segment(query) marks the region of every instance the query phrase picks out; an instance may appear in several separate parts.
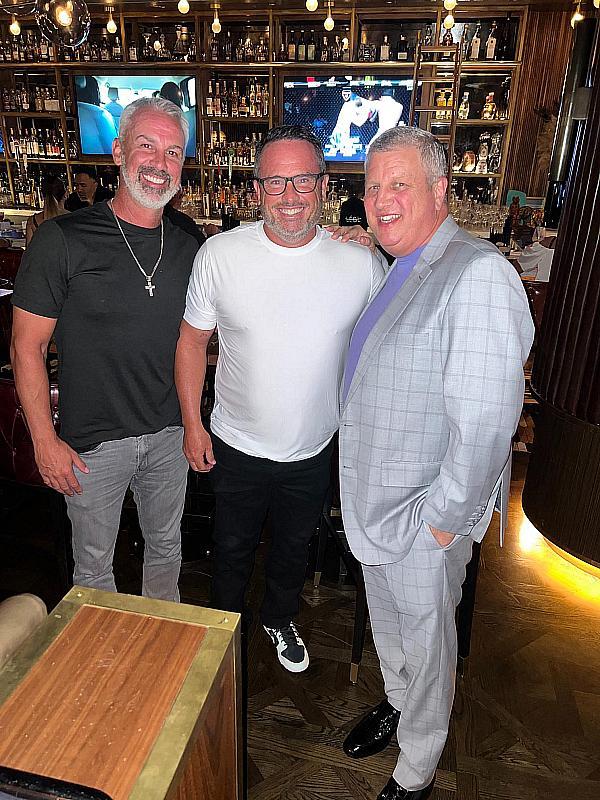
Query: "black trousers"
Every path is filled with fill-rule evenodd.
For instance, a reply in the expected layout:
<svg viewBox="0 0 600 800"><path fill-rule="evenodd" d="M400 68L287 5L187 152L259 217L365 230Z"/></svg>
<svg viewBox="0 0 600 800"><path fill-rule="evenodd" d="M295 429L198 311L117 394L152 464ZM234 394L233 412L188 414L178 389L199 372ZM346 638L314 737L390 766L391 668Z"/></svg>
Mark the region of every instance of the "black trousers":
<svg viewBox="0 0 600 800"><path fill-rule="evenodd" d="M299 598L305 578L309 542L316 528L329 484L332 443L314 457L296 462L279 462L247 455L231 447L213 434L212 438L216 464L210 475L216 498L216 516L213 559L212 603L215 608L242 613L246 588L253 569L255 553L267 513L270 521L271 542L265 565L266 588L260 614L262 623L270 628L286 626L298 614Z"/></svg>

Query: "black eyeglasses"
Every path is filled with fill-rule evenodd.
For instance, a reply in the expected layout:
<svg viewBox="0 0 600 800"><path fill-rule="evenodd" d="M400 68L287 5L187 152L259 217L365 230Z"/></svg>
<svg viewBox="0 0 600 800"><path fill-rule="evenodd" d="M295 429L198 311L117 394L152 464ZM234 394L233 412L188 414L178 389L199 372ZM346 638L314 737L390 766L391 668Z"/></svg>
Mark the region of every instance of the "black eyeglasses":
<svg viewBox="0 0 600 800"><path fill-rule="evenodd" d="M257 178L258 183L262 186L267 195L280 195L284 193L288 183L291 182L295 190L299 193L309 193L314 191L318 181L325 173L321 172L316 174L312 173L306 174L302 174L289 177L279 176L273 176L262 178Z"/></svg>

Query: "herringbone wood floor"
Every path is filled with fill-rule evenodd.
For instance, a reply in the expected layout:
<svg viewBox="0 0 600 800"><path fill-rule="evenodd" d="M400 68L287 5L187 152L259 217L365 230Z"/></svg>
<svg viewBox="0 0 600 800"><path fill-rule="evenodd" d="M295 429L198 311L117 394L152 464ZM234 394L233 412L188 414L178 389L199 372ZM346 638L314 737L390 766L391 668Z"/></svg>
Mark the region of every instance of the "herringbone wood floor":
<svg viewBox="0 0 600 800"><path fill-rule="evenodd" d="M526 459L515 466L508 538L502 551L498 546L497 521L488 534L482 553L471 653L466 673L458 682L450 735L437 774L435 800L600 800L600 605L588 604L553 581L544 566L522 548L520 495ZM346 732L382 695L382 683L374 648L368 634L358 685L348 683L354 590L327 584L316 594L307 581L298 623L312 658L307 672L293 676L281 669L264 634L254 625L248 647L248 795L251 800L372 800L386 782L395 764L397 749L393 744L383 754L359 762L347 759L340 748ZM261 584L259 568L253 582L252 605L258 606Z"/></svg>
<svg viewBox="0 0 600 800"><path fill-rule="evenodd" d="M520 496L527 456L516 456L509 528L506 546L499 550L496 521L486 538L482 553L470 659L464 677L459 680L449 739L439 768L433 800L600 800L600 587L595 605L557 583L521 529ZM248 760L248 800L373 800L390 775L398 752L393 744L383 754L358 762L346 759L340 747L346 733L367 709L382 699L382 682L369 633L357 687L348 682L354 589L325 581L317 595L307 581L298 624L311 654L311 665L303 675L290 675L280 667L262 630L252 627L247 649ZM33 591L43 596L50 608L62 594L51 558L42 553L35 558L36 533L47 530L43 505L14 503L11 494L5 496L1 541L4 563L0 565L0 592ZM208 597L210 563L198 561L185 565L181 581L182 601L203 604ZM122 537L115 561L119 589L139 593L140 559L127 537ZM250 593L250 605L257 609L262 591L262 545Z"/></svg>

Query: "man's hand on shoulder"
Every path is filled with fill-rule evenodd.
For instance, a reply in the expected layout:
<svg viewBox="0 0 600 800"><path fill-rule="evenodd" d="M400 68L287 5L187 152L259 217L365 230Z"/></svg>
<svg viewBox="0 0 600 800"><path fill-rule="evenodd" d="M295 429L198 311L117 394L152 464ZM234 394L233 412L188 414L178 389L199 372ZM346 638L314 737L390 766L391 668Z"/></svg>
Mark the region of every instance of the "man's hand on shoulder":
<svg viewBox="0 0 600 800"><path fill-rule="evenodd" d="M347 226L331 225L324 228L331 233L333 239L343 242L353 241L367 247L374 253L377 248L377 244L373 236L365 230L359 225Z"/></svg>
<svg viewBox="0 0 600 800"><path fill-rule="evenodd" d="M89 473L88 467L76 452L65 442L56 436L51 440L37 443L35 447L35 457L39 472L45 484L59 492L69 496L75 494L82 494L82 489L75 475L73 467L77 467L82 473Z"/></svg>
<svg viewBox="0 0 600 800"><path fill-rule="evenodd" d="M439 545L443 548L451 544L454 539L456 535L451 533L440 530L428 524L429 529Z"/></svg>
<svg viewBox="0 0 600 800"><path fill-rule="evenodd" d="M211 470L216 463L213 452L211 438L207 431L201 426L200 428L192 431L184 427L184 436L183 451L192 469L197 472L207 472Z"/></svg>

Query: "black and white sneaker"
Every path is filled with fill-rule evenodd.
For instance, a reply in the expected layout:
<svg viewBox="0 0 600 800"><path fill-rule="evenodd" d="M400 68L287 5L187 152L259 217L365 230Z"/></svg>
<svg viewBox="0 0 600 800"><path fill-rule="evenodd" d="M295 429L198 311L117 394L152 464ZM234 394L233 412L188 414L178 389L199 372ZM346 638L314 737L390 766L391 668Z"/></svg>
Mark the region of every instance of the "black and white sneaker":
<svg viewBox="0 0 600 800"><path fill-rule="evenodd" d="M271 628L263 626L273 643L276 647L279 661L287 670L294 673L298 673L306 670L309 664L309 656L304 643L298 633L294 623L290 622L289 625L279 628Z"/></svg>

